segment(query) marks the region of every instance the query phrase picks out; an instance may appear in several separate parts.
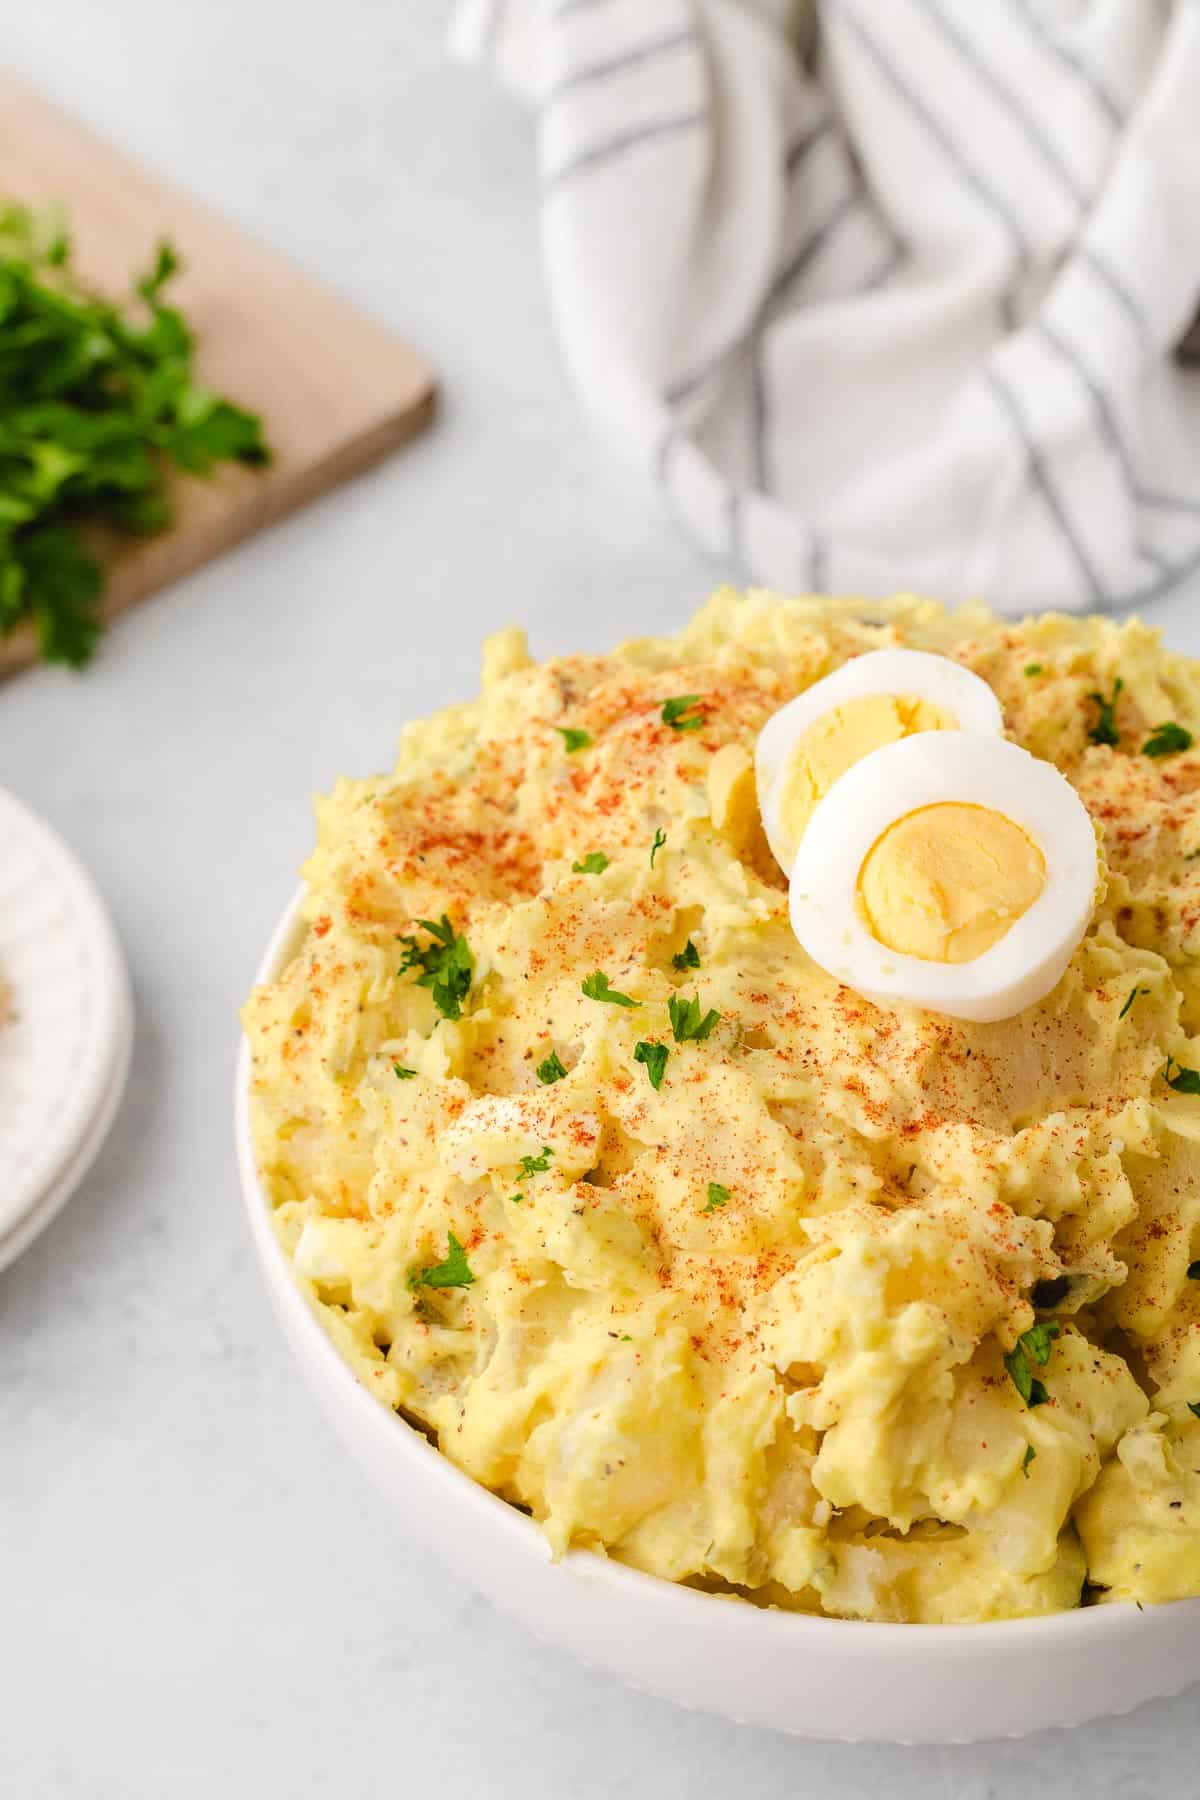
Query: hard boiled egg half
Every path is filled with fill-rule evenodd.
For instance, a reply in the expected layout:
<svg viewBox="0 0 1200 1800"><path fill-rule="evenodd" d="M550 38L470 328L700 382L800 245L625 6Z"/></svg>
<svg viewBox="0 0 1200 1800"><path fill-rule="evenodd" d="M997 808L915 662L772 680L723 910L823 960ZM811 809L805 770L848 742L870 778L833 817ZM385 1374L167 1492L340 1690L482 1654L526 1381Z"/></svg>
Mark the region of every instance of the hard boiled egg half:
<svg viewBox="0 0 1200 1800"><path fill-rule="evenodd" d="M883 1006L902 1002L979 1023L1009 1018L1041 999L1056 985L1089 923L1098 884L1097 842L1090 814L1060 771L999 736L929 729L874 750L842 774L810 813L791 873L791 924L802 947L830 975Z"/></svg>
<svg viewBox="0 0 1200 1800"><path fill-rule="evenodd" d="M768 842L782 869L790 874L805 828L819 802L841 776L867 754L921 732L964 731L999 736L1004 728L1001 709L992 689L972 672L943 656L909 649L889 648L857 656L792 700L769 720L757 739L755 760L759 805Z"/></svg>

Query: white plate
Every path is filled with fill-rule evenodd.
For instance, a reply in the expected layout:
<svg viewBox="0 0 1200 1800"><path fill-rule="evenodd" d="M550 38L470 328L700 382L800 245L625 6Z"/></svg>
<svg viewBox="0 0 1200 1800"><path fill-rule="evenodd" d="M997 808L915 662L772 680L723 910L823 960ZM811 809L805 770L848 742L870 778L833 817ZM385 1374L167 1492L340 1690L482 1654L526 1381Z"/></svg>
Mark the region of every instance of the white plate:
<svg viewBox="0 0 1200 1800"><path fill-rule="evenodd" d="M13 1259L52 1218L77 1186L102 1144L124 1088L132 1041L132 1011L127 969L104 903L89 876L58 836L13 796L0 789L0 1268Z"/></svg>

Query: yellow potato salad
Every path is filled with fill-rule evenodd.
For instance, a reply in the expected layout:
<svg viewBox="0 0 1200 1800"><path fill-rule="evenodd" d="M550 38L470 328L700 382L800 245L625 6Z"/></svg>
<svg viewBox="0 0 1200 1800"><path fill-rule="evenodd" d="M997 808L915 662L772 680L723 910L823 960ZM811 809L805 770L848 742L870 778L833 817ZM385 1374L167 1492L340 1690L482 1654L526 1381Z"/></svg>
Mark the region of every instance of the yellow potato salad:
<svg viewBox="0 0 1200 1800"><path fill-rule="evenodd" d="M488 641L481 698L406 728L393 774L340 782L318 805L302 943L283 974L246 1003L256 1154L282 1246L335 1346L380 1403L425 1430L463 1471L539 1521L556 1552L583 1545L665 1578L783 1608L882 1621L971 1621L1200 1594L1200 1041L1200 674L1141 624L1050 616L1017 624L924 601L840 602L720 591L677 636L537 665L515 629ZM945 656L985 682L1000 703L1006 737L1063 772L1098 828L1098 876L1092 920L1053 991L1015 1016L986 1024L869 1001L810 961L790 926L787 878L766 842L755 791L755 742L771 715L857 655L894 646Z"/></svg>

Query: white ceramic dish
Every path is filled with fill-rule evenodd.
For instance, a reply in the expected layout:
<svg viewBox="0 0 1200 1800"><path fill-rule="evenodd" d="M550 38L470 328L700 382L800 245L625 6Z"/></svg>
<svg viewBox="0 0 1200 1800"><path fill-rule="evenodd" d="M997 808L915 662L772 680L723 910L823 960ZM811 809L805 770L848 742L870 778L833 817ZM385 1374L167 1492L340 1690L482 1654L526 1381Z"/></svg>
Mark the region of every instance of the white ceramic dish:
<svg viewBox="0 0 1200 1800"><path fill-rule="evenodd" d="M1173 1694L1200 1679L1200 1600L1139 1611L1127 1605L1090 1608L1045 1618L963 1626L908 1626L829 1620L762 1609L677 1586L581 1551L554 1565L541 1532L528 1518L469 1479L413 1429L370 1397L338 1355L293 1279L273 1232L255 1165L248 1123L249 1055L244 1041L237 1070L236 1143L250 1228L274 1310L306 1381L334 1431L397 1511L397 1533L415 1534L453 1570L537 1633L647 1692L695 1708L799 1736L856 1741L949 1743L1012 1736L1128 1711L1148 1699ZM298 895L288 909L264 957L257 980L271 979L285 966L301 932Z"/></svg>
<svg viewBox="0 0 1200 1800"><path fill-rule="evenodd" d="M56 833L13 796L0 789L0 979L6 990L0 1002L9 1014L0 1026L0 1268L12 1260L46 1225L79 1184L105 1138L125 1085L133 1037L130 989L124 958L104 904L91 878Z"/></svg>

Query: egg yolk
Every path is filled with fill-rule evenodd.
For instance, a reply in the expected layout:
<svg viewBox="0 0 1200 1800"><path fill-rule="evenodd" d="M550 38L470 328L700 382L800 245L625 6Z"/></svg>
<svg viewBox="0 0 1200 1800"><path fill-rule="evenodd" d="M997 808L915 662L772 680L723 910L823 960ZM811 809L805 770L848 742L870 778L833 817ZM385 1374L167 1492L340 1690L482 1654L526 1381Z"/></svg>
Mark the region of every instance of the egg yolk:
<svg viewBox="0 0 1200 1800"><path fill-rule="evenodd" d="M780 821L794 852L818 803L843 773L872 751L916 733L957 728L958 721L950 713L919 697L873 694L850 700L821 716L800 735L788 758L779 798Z"/></svg>
<svg viewBox="0 0 1200 1800"><path fill-rule="evenodd" d="M868 927L877 940L895 952L935 962L957 964L975 959L997 943L1039 896L1047 879L1044 855L1024 830L999 812L978 805L948 802L921 808L896 821L878 839L863 862L858 879L858 899Z"/></svg>

